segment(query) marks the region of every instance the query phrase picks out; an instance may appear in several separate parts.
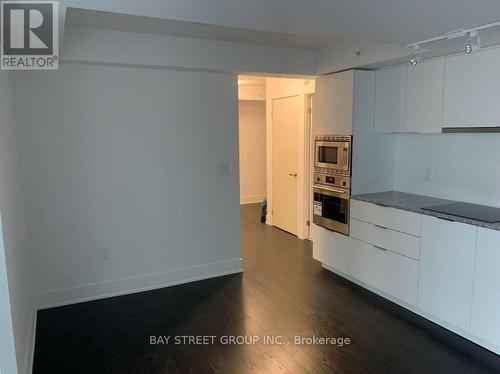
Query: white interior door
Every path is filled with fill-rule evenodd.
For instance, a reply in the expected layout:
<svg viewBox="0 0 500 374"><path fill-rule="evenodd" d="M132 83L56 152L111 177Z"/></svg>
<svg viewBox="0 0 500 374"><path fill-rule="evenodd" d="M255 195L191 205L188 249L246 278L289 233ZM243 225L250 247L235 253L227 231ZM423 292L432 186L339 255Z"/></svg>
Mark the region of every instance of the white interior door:
<svg viewBox="0 0 500 374"><path fill-rule="evenodd" d="M272 111L273 115L272 124L272 195L273 225L293 234L297 236L298 218L298 187L299 127L300 123L299 114L299 96L293 96L284 98L274 99Z"/></svg>

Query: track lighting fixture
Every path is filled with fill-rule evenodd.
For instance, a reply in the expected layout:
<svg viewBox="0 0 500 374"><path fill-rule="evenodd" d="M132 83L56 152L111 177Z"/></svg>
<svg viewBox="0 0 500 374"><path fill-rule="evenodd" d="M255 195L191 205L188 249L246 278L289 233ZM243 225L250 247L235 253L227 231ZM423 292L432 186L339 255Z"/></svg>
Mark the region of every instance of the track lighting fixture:
<svg viewBox="0 0 500 374"><path fill-rule="evenodd" d="M480 48L480 40L479 33L476 31L472 31L467 33L467 41L464 48L464 52L467 54L470 54Z"/></svg>
<svg viewBox="0 0 500 374"><path fill-rule="evenodd" d="M462 29L446 33L442 35L423 40L413 43L407 45L408 48L412 48L409 63L412 66L416 66L422 58L422 52L420 46L444 40L449 40L466 37L466 43L463 51L468 55L481 48L479 33L480 31L500 27L500 21L491 23L464 30Z"/></svg>
<svg viewBox="0 0 500 374"><path fill-rule="evenodd" d="M416 45L414 46L413 46L411 51L410 54L409 64L412 66L416 66L422 59L422 51L420 47L420 45Z"/></svg>

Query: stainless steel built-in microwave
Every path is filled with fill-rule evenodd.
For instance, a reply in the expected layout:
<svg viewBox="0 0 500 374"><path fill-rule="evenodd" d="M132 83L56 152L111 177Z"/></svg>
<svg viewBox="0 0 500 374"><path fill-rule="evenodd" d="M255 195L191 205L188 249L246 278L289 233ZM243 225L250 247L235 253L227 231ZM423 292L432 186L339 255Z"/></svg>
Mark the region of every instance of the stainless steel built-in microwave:
<svg viewBox="0 0 500 374"><path fill-rule="evenodd" d="M343 174L350 174L352 136L328 135L320 135L315 138L315 167L319 169L329 169L343 172Z"/></svg>

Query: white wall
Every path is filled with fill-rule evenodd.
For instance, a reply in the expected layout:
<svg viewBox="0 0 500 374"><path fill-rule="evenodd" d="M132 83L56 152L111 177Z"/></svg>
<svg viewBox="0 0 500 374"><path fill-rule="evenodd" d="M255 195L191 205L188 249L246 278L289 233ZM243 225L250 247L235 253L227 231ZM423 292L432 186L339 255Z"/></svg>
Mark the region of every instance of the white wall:
<svg viewBox="0 0 500 374"><path fill-rule="evenodd" d="M364 41L354 40L346 40L344 41L339 41L321 49L318 52L316 71L315 74L320 75L366 66L373 64L408 56L408 48L404 46L400 45L380 43L372 43Z"/></svg>
<svg viewBox="0 0 500 374"><path fill-rule="evenodd" d="M23 186L30 212L28 226L34 257L36 286L39 294L38 304L43 306L161 286L228 273L241 271L239 248L238 124L236 76L224 74L63 64L58 72L19 73L16 77L16 105L22 154ZM100 262L98 253L101 247L110 247L111 259ZM220 163L228 162L232 170L232 175L220 175Z"/></svg>
<svg viewBox="0 0 500 374"><path fill-rule="evenodd" d="M240 171L240 204L262 202L266 196L266 102L254 100L239 100L239 139Z"/></svg>
<svg viewBox="0 0 500 374"><path fill-rule="evenodd" d="M332 44L320 49L292 48L202 39L177 37L164 35L101 29L69 25L60 31L64 36L62 46L62 60L67 61L89 61L103 63L117 63L124 64L211 70L274 74L303 75L320 75L377 63L407 56L408 52L406 47L399 45L351 40L336 41ZM59 21L64 25L64 17Z"/></svg>
<svg viewBox="0 0 500 374"><path fill-rule="evenodd" d="M15 373L12 363L8 361L12 353L9 346L10 328L13 328L18 369L19 373L27 373L33 347L33 339L34 309L33 304L31 259L27 244L24 216L23 201L20 191L18 168L18 154L20 149L17 142L12 89L9 75L5 72L0 72L0 207L2 219L2 225L3 241L0 239L0 250L5 252L0 257L0 283L3 283L5 267L7 268L8 284L10 299L10 307L12 314L12 327L4 325L9 308L9 304L5 298L5 284L1 285L0 321L2 328L0 342L0 357L3 373ZM5 257L5 266L2 262Z"/></svg>
<svg viewBox="0 0 500 374"><path fill-rule="evenodd" d="M7 272L7 267L5 259L5 247L3 241L3 237L2 230L0 230L0 374L3 372L18 373L17 366L14 333L12 319L11 303L9 295L9 288Z"/></svg>
<svg viewBox="0 0 500 374"><path fill-rule="evenodd" d="M240 84L238 87L238 96L239 100L264 100L265 102L266 96L266 92L265 79L264 82L265 83L256 85L252 84L246 85L248 84Z"/></svg>
<svg viewBox="0 0 500 374"><path fill-rule="evenodd" d="M500 184L500 134L440 134L436 135L398 135L397 144L395 179L395 189L401 191L500 207L500 196L498 188Z"/></svg>
<svg viewBox="0 0 500 374"><path fill-rule="evenodd" d="M102 63L114 63L188 69L197 69L236 72L250 72L292 74L313 74L315 70L316 58L316 52L310 49L288 48L210 40L206 40L129 32L104 30L81 27L68 27L65 31L62 57L66 61L88 61Z"/></svg>
<svg viewBox="0 0 500 374"><path fill-rule="evenodd" d="M60 0L61 6L76 6L137 15L205 23L303 35L315 35L346 39L360 39L396 43L401 45L435 36L451 30L466 29L497 20L500 9L498 2L489 0L459 0L421 1L401 0L396 2L387 0L343 1L317 0L304 1L292 0L210 0L149 0L146 7L143 2L135 0Z"/></svg>

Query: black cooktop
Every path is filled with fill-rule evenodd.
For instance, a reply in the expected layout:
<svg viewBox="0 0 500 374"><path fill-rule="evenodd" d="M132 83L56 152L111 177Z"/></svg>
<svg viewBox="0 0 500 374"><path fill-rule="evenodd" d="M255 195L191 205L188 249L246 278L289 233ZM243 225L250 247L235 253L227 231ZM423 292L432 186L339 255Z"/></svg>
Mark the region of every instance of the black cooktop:
<svg viewBox="0 0 500 374"><path fill-rule="evenodd" d="M447 204L422 208L424 210L432 211L456 216L485 222L490 223L495 223L500 222L500 208L496 208L487 206L473 204L467 203L456 202Z"/></svg>

